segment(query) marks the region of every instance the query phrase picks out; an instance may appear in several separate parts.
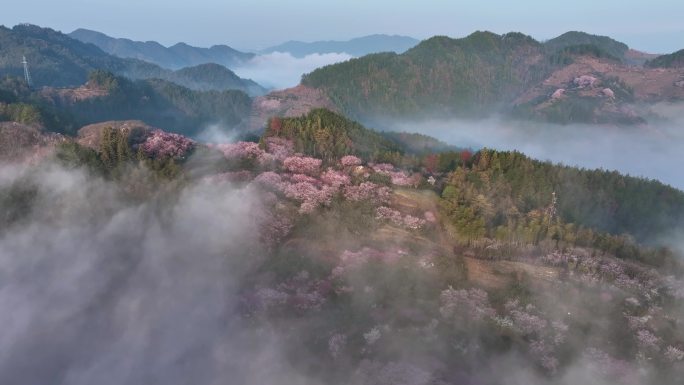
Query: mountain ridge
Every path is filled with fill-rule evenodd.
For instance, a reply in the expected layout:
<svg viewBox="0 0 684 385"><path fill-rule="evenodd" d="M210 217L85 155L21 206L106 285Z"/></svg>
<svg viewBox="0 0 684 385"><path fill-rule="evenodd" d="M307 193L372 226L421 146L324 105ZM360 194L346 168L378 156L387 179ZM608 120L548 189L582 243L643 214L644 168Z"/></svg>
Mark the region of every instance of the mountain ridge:
<svg viewBox="0 0 684 385"><path fill-rule="evenodd" d="M397 35L374 34L346 40L333 40L306 42L293 40L261 50L260 53L288 52L294 56L299 58L314 54L339 53L345 53L355 56L362 56L373 53L384 52L391 52L402 53L419 43L419 40L407 36Z"/></svg>
<svg viewBox="0 0 684 385"><path fill-rule="evenodd" d="M246 91L253 95L262 94L265 90L249 79L241 79L230 70L213 68L213 75L217 78L221 77L221 82L214 84L207 82L198 82L195 75L202 75L200 70L172 71L138 59L123 59L109 54L92 44L84 43L58 31L33 25L17 25L11 29L4 26L0 27L0 44L4 48L0 52L0 75L23 77L22 57L27 58L35 86L68 87L79 86L87 81L89 72L96 70L104 70L133 79L144 79L157 78L169 80L198 90L215 89L219 90L234 89Z"/></svg>
<svg viewBox="0 0 684 385"><path fill-rule="evenodd" d="M181 42L167 47L155 41L139 41L123 38L115 38L97 31L80 28L67 34L71 37L84 42L94 44L106 52L115 56L126 58L133 58L151 62L166 68L175 69L209 63L215 63L223 65L229 68L242 64L253 58L254 54L242 52L225 45L215 45L208 48L197 47Z"/></svg>
<svg viewBox="0 0 684 385"><path fill-rule="evenodd" d="M677 69L653 70L633 64L644 61L650 56L632 50L626 45L608 37L576 32L567 33L543 43L523 34L514 32L501 35L485 31L477 31L467 37L455 39L443 35L429 38L402 54L374 54L323 67L303 76L301 84L323 91L341 111L363 122L374 125L388 119L408 119L466 117L482 117L497 113L560 123L596 123L641 124L651 112L637 113L637 104L653 104L661 101L684 100L683 73Z"/></svg>

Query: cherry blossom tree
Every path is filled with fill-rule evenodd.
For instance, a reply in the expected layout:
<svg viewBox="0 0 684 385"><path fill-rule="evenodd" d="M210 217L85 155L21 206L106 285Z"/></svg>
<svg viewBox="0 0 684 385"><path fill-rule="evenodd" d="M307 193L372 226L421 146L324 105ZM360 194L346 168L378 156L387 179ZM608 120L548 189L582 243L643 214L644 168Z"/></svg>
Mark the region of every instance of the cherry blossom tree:
<svg viewBox="0 0 684 385"><path fill-rule="evenodd" d="M265 188L272 190L279 190L281 187L282 179L280 175L271 171L267 171L260 174L254 179L254 183L255 183Z"/></svg>
<svg viewBox="0 0 684 385"><path fill-rule="evenodd" d="M283 164L285 169L293 173L301 174L316 175L319 173L322 160L314 158L301 156L291 156L284 159Z"/></svg>
<svg viewBox="0 0 684 385"><path fill-rule="evenodd" d="M169 157L177 159L181 159L185 157L190 150L194 147L195 142L181 135L167 132L157 129L150 134L140 148L147 156L155 158L165 158Z"/></svg>
<svg viewBox="0 0 684 385"><path fill-rule="evenodd" d="M321 176L321 180L324 183L337 189L341 188L341 187L349 184L351 180L349 176L339 171L333 170L332 168L328 168L328 170L324 172Z"/></svg>
<svg viewBox="0 0 684 385"><path fill-rule="evenodd" d="M331 201L334 193L334 189L328 186L323 186L319 188L313 184L308 182L300 182L296 183L290 183L284 184L283 192L287 197L301 202L299 213L307 214L312 212L322 205L328 205Z"/></svg>
<svg viewBox="0 0 684 385"><path fill-rule="evenodd" d="M381 220L385 220L389 221L398 226L401 226L410 229L420 229L426 224L426 220L409 215L402 216L402 214L398 211L385 206L381 206L376 209L376 219Z"/></svg>
<svg viewBox="0 0 684 385"><path fill-rule="evenodd" d="M474 288L466 290L465 289L457 290L450 287L441 293L440 298L441 305L440 312L443 317L450 319L477 321L493 318L497 312L491 307L487 292L481 289Z"/></svg>
<svg viewBox="0 0 684 385"><path fill-rule="evenodd" d="M364 182L357 186L345 186L343 192L345 199L353 202L368 201L374 204L384 204L389 203L391 196L391 191L388 187L379 185L371 182Z"/></svg>
<svg viewBox="0 0 684 385"><path fill-rule="evenodd" d="M264 139L266 151L271 154L277 159L281 161L294 154L294 143L290 140L284 138L276 137L268 137Z"/></svg>
<svg viewBox="0 0 684 385"><path fill-rule="evenodd" d="M359 158L355 156L351 155L346 155L348 156L345 156L340 159L340 163L342 167L354 167L358 166L362 164L362 160Z"/></svg>

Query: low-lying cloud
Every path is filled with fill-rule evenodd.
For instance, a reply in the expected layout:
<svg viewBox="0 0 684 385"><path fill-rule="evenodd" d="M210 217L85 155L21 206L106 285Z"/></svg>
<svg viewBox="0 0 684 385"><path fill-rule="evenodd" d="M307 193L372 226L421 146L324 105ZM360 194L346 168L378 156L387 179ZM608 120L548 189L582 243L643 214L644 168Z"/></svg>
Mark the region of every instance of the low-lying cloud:
<svg viewBox="0 0 684 385"><path fill-rule="evenodd" d="M276 52L257 56L242 66L233 69L240 77L252 79L263 86L268 88L279 89L294 87L300 82L302 75L324 66L348 60L353 57L346 53L337 53L315 54L308 55L302 58L297 58L286 52Z"/></svg>
<svg viewBox="0 0 684 385"><path fill-rule="evenodd" d="M401 122L389 125L392 130L424 133L456 146L478 148L486 147L503 150L517 150L533 158L588 168L599 168L614 170L634 176L656 179L680 189L684 189L684 169L678 165L684 164L684 105L660 106L661 116L668 118L644 127L620 127L597 125L560 125L525 122L495 118L480 120L436 120L413 123Z"/></svg>

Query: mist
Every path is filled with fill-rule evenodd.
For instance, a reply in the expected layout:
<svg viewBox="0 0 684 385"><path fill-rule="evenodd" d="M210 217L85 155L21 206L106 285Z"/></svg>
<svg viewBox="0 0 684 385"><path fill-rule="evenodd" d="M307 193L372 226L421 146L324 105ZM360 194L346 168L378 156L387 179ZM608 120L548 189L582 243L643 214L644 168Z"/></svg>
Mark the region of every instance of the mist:
<svg viewBox="0 0 684 385"><path fill-rule="evenodd" d="M19 185L37 189L31 213L8 228L0 229L0 321L4 328L0 340L0 384L223 384L227 383L254 384L299 384L306 383L285 365L286 360L279 356L279 339L266 331L246 328L244 319L237 316L238 288L246 276L262 260L263 252L259 242L259 197L255 192L220 183L199 183L183 189L177 194L163 194L141 203L125 199L116 185L83 172L52 167L32 169L21 166L2 166L0 170L0 190Z"/></svg>
<svg viewBox="0 0 684 385"><path fill-rule="evenodd" d="M241 77L252 79L264 87L272 89L283 89L293 87L299 84L302 75L311 72L317 68L351 59L351 55L344 53L310 54L302 58L297 58L286 52L276 52L257 56L242 66L233 68L234 72Z"/></svg>
<svg viewBox="0 0 684 385"><path fill-rule="evenodd" d="M579 124L564 125L523 122L495 117L482 120L430 120L411 123L397 122L383 125L393 131L417 132L434 137L452 145L477 149L484 147L501 150L516 150L537 159L592 169L614 170L633 176L655 179L679 189L684 189L684 168L678 166L684 163L684 105L660 105L655 108L661 118L646 126L623 127Z"/></svg>

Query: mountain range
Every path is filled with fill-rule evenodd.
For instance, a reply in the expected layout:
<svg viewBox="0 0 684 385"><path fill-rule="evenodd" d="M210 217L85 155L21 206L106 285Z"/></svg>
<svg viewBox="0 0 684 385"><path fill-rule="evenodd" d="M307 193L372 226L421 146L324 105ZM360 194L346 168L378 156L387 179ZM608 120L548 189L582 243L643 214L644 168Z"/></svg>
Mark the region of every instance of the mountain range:
<svg viewBox="0 0 684 385"><path fill-rule="evenodd" d="M262 50L260 53L287 52L298 58L313 54L340 53L346 53L356 57L363 56L369 54L383 52L389 52L402 53L418 44L420 40L405 36L376 34L343 41L317 41L313 42L291 41Z"/></svg>
<svg viewBox="0 0 684 385"><path fill-rule="evenodd" d="M668 57L652 59L647 67L640 65L653 56L630 50L628 46L607 37L571 32L545 42L540 42L520 33L496 34L489 32L476 32L467 37L458 39L437 36L426 40L403 54L386 53L369 55L318 69L303 77L302 85L322 91L341 112L367 123L380 124L385 120L463 117L475 118L498 114L559 123L591 123L642 124L650 113L639 109L660 102L684 99L684 71L680 68L650 68Z"/></svg>
<svg viewBox="0 0 684 385"><path fill-rule="evenodd" d="M125 59L109 54L92 44L82 42L52 29L25 24L16 26L11 29L0 26L0 75L23 76L22 57L26 57L35 86L69 87L81 85L86 82L89 72L96 70L106 70L133 79L149 79L154 78L168 80L196 90L220 90L237 89L252 95L262 94L266 91L253 81L240 78L230 70L220 65L204 65L173 71L139 59Z"/></svg>
<svg viewBox="0 0 684 385"><path fill-rule="evenodd" d="M207 48L195 47L181 42L169 47L166 47L155 41L140 42L122 38L114 38L100 32L84 29L78 29L68 34L69 36L82 42L94 44L104 51L117 57L138 59L153 63L165 68L176 69L210 63L216 63L231 68L243 64L253 58L255 54L238 51L226 45L217 45Z"/></svg>

